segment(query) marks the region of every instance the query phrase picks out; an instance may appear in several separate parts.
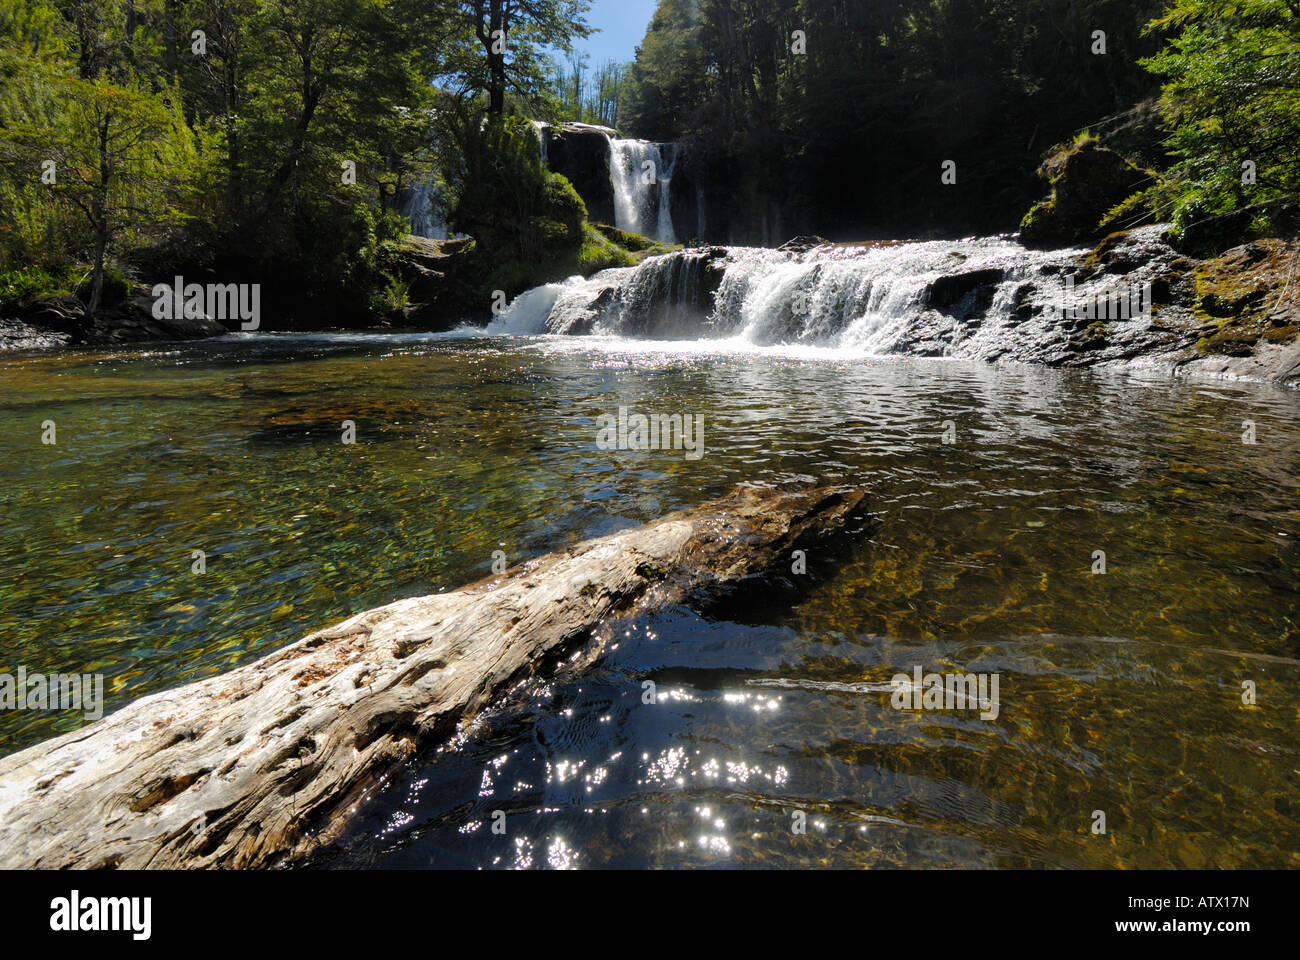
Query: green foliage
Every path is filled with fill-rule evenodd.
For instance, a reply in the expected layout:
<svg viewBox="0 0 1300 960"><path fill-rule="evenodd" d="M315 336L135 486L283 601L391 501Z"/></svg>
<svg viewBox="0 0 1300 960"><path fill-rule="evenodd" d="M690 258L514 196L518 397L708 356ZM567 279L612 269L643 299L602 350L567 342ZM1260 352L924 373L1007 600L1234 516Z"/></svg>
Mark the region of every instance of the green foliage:
<svg viewBox="0 0 1300 960"><path fill-rule="evenodd" d="M50 228L82 217L84 230L70 233L88 244L94 277L87 303L89 313L98 307L106 257L112 244L137 242L145 234L182 223L204 171L199 151L200 137L186 124L179 98L171 87L154 90L124 67L116 80L105 74L89 78L49 70L42 97L11 104L0 152L7 176L1 191L12 200L11 214L0 221L0 227L29 257L51 258Z"/></svg>
<svg viewBox="0 0 1300 960"><path fill-rule="evenodd" d="M583 201L565 178L543 167L533 126L523 118L481 119L476 112L462 115L448 128L459 149L454 154L458 162L449 175L452 229L473 236L490 254L505 259L548 260L580 246L586 211Z"/></svg>
<svg viewBox="0 0 1300 960"><path fill-rule="evenodd" d="M100 299L102 306L110 308L121 304L132 294L133 284L121 269L108 267L103 271ZM74 291L75 295L84 302L88 303L93 291L93 276L83 276L77 284Z"/></svg>
<svg viewBox="0 0 1300 960"><path fill-rule="evenodd" d="M480 282L478 296L483 299L494 290L502 290L512 297L529 288L563 277L578 275L588 276L608 268L633 266L646 256L668 252L672 248L629 234L621 234L634 240L640 249L630 249L605 234L608 228L597 228L585 222L581 224L581 243L574 248L555 250L539 259L491 258Z"/></svg>
<svg viewBox="0 0 1300 960"><path fill-rule="evenodd" d="M374 309L380 312L393 313L399 312L411 305L410 284L397 277L388 276L384 286L375 299Z"/></svg>
<svg viewBox="0 0 1300 960"><path fill-rule="evenodd" d="M1177 160L1148 199L1173 225L1181 237L1211 221L1233 222L1238 230L1265 232L1278 225L1279 218L1294 213L1300 193L1300 25L1300 5L1293 0L1245 0L1228 4L1217 0L1178 0L1150 29L1179 31L1162 51L1143 62L1149 70L1165 78L1160 105L1172 133L1169 145ZM1254 183L1245 175L1247 163L1254 165Z"/></svg>
<svg viewBox="0 0 1300 960"><path fill-rule="evenodd" d="M444 47L438 52L443 64L439 73L465 102L485 97L488 114L494 118L505 116L510 97L514 95L521 112L535 116L552 116L557 108L550 80L556 72L554 55L574 56L573 40L591 35L584 17L590 5L588 0L452 0L436 33ZM508 41L503 44L497 42L502 36Z"/></svg>
<svg viewBox="0 0 1300 960"><path fill-rule="evenodd" d="M188 272L262 284L270 313L323 321L378 300L401 300L386 268L387 248L406 228L391 209L398 193L441 173L469 169L475 178L465 187L465 221L484 226L503 257L579 248L583 212L572 189L533 170L501 217L488 210L490 183L501 184L514 159L493 170L488 145L467 165L431 108L437 103L475 129L485 112L501 127L506 106L552 105L547 83L555 54L572 54L572 39L587 35L583 0L20 0L0 0L0 269L84 262L93 276L87 307L93 311L112 289L111 264L129 262L161 276ZM501 29L509 40L503 53L490 52L491 31ZM46 162L53 162L56 180L42 180Z"/></svg>
<svg viewBox="0 0 1300 960"><path fill-rule="evenodd" d="M624 126L644 138L665 141L675 139L689 131L691 117L702 105L702 97L708 89L706 77L710 59L705 51L700 4L689 0L660 0L626 81L620 113Z"/></svg>
<svg viewBox="0 0 1300 960"><path fill-rule="evenodd" d="M61 298L72 295L73 289L83 279L73 267L66 265L60 268L48 269L37 266L27 266L0 273L0 310L14 310L36 300Z"/></svg>
<svg viewBox="0 0 1300 960"><path fill-rule="evenodd" d="M658 242L639 234L621 230L614 226L602 224L594 228L614 244L629 251L648 251L654 253L664 252L669 248Z"/></svg>
<svg viewBox="0 0 1300 960"><path fill-rule="evenodd" d="M636 264L636 258L631 251L636 248L628 244L620 244L587 223L584 227L582 243L578 253L575 273L586 276L607 268L629 266ZM625 234L619 231L624 237L642 239L632 234Z"/></svg>
<svg viewBox="0 0 1300 960"><path fill-rule="evenodd" d="M421 37L444 20L453 0L177 0L170 2L0 0L0 266L89 262L94 278L87 308L97 308L110 260L140 261L157 270L220 270L239 280L275 279L280 287L299 282L328 297L349 284L378 283L378 249L403 228L381 205L400 188L431 170L427 101L439 61L425 59ZM206 34L203 49L191 48L190 30L197 25Z"/></svg>
<svg viewBox="0 0 1300 960"><path fill-rule="evenodd" d="M558 245L561 249L569 248L582 241L582 229L587 217L585 204L571 183L564 176L547 171L542 192L544 196L540 221L549 241Z"/></svg>

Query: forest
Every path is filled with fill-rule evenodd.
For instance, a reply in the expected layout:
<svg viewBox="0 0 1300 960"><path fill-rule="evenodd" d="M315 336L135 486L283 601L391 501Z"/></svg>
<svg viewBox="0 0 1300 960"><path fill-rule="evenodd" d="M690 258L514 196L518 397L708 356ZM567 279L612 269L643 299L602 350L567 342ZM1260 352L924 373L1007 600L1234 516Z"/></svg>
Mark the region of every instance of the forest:
<svg viewBox="0 0 1300 960"><path fill-rule="evenodd" d="M1053 146L1089 134L1103 136L1149 176L1134 205L1180 225L1250 206L1261 228L1295 208L1300 158L1300 6L1292 0L930 0L879 0L662 0L626 80L619 121L638 137L686 141L713 160L738 187L753 232L766 222L843 239L1013 230L1043 187L1035 172ZM941 163L956 164L955 184L940 180ZM1254 183L1243 183L1242 164L1254 163Z"/></svg>
<svg viewBox="0 0 1300 960"><path fill-rule="evenodd" d="M847 240L1010 232L1062 174L1072 151L1100 143L1135 171L1104 225L1115 229L1154 219L1226 239L1290 228L1300 184L1300 2L1274 0L661 0L632 63L588 65L575 50L589 31L584 0L1 0L0 25L0 303L9 307L59 291L75 294L90 314L139 279L182 272L251 282L274 274L284 308L325 310L331 319L400 308L407 294L393 262L406 227L395 199L421 181L434 180L450 228L473 239L478 267L464 297L626 262L626 252L589 227L581 197L539 161L530 120L581 120L615 125L623 136L684 143L701 179L726 200L736 240L775 246L797 233Z"/></svg>
<svg viewBox="0 0 1300 960"><path fill-rule="evenodd" d="M513 201L514 244L527 252L533 208L552 202L571 228L577 198L532 164L529 179L519 180L514 157L486 160L518 142L519 129L505 118L548 100L547 69L585 30L577 0L533 0L520 4L408 0L3 0L0 17L0 303L71 287L92 313L136 276L184 272L252 283L273 274L283 303L354 318L392 294L391 247L408 229L393 209L393 197L422 178L460 173L460 227L493 243L491 227L473 219L485 192L510 184L496 217ZM547 220L530 233L545 233L555 225Z"/></svg>

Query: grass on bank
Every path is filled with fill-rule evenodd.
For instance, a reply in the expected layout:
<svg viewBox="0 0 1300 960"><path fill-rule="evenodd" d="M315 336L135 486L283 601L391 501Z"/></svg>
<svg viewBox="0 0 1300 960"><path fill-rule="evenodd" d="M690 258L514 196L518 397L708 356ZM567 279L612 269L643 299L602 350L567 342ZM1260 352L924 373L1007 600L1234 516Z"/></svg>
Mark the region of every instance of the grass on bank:
<svg viewBox="0 0 1300 960"><path fill-rule="evenodd" d="M89 295L92 269L90 265L72 263L53 268L30 265L7 271L0 272L0 313L21 312L35 303L75 299L85 303ZM104 275L103 306L112 307L122 303L132 292L132 283L120 269L107 268Z"/></svg>

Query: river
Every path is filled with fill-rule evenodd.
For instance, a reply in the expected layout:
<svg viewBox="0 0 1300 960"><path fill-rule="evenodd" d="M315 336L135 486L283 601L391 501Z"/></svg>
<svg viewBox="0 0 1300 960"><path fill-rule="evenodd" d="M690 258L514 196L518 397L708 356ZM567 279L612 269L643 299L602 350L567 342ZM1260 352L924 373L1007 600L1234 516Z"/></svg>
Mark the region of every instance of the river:
<svg viewBox="0 0 1300 960"><path fill-rule="evenodd" d="M718 496L735 484L856 483L870 489L877 527L837 558L808 558L807 588L798 603L758 605L725 621L674 609L634 622L595 658L514 691L447 748L395 772L318 862L329 866L1002 866L1105 867L1300 866L1300 495L1300 394L1246 382L1176 380L1139 370L1084 371L962 361L866 358L830 348L612 337L323 334L237 336L180 346L0 357L0 652L9 671L103 673L109 711L145 694L244 664L312 630L397 597L452 589L489 573L496 550L512 563ZM900 711L891 704L890 677L916 669L998 675L997 717L959 710ZM702 417L704 452L598 449L597 418L619 411ZM0 750L7 753L84 723L80 713L0 712ZM43 423L53 420L57 442L42 444Z"/></svg>

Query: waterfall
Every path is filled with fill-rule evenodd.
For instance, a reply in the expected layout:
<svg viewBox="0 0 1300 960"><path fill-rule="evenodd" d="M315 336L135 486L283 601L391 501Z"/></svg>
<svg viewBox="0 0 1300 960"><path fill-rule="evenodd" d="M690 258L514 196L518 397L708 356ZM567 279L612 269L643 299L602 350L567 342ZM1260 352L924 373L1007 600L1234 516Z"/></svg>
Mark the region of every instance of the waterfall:
<svg viewBox="0 0 1300 960"><path fill-rule="evenodd" d="M550 124L540 121L532 120L531 123L539 145L539 156L543 167L548 166L549 159L548 154L548 142L549 138Z"/></svg>
<svg viewBox="0 0 1300 960"><path fill-rule="evenodd" d="M705 294L704 271L711 253L707 248L648 258L637 266L606 269L588 278L573 276L560 283L543 285L520 294L487 328L489 334L579 334L598 333L630 336L683 337L698 336L702 325L707 324L708 300Z"/></svg>
<svg viewBox="0 0 1300 960"><path fill-rule="evenodd" d="M1094 323L1067 304L1100 302L1117 288L1137 289L1177 256L1159 238L1159 228L1141 228L1130 235L1141 248L1141 266L1129 277L1079 271L1085 250L1031 251L1009 238L819 247L803 252L737 247L696 248L650 257L637 266L606 270L586 279L576 277L527 292L514 301L489 332L588 334L679 340L723 340L754 345L809 345L871 355L904 354L972 359L1032 359L1060 363L1088 339L1088 350L1104 350ZM1147 315L1110 326L1116 352L1158 335L1160 327Z"/></svg>
<svg viewBox="0 0 1300 960"><path fill-rule="evenodd" d="M610 139L610 174L614 197L615 224L619 229L653 238L664 243L676 243L669 200L669 185L678 154L676 145L664 144L669 150L670 160L665 163L661 145L642 140Z"/></svg>
<svg viewBox="0 0 1300 960"><path fill-rule="evenodd" d="M501 314L488 325L486 332L492 335L521 334L539 334L548 332L547 322L555 308L557 300L567 290L582 278L575 277L560 283L552 283L533 288L516 297Z"/></svg>
<svg viewBox="0 0 1300 960"><path fill-rule="evenodd" d="M412 187L399 204L399 212L409 220L411 233L418 236L439 240L448 239L448 231L437 202L439 195L438 187L431 181L424 181Z"/></svg>
<svg viewBox="0 0 1300 960"><path fill-rule="evenodd" d="M670 192L671 181L677 162L679 150L677 144L663 144L659 149L661 166L657 167L659 188L658 203L658 214L656 239L665 244L673 244L677 242L672 223ZM664 159L665 149L669 159Z"/></svg>

